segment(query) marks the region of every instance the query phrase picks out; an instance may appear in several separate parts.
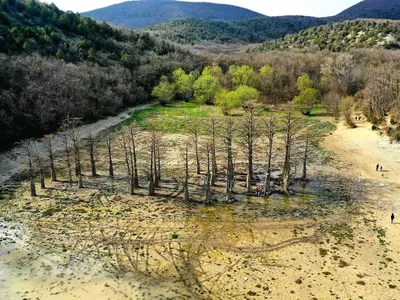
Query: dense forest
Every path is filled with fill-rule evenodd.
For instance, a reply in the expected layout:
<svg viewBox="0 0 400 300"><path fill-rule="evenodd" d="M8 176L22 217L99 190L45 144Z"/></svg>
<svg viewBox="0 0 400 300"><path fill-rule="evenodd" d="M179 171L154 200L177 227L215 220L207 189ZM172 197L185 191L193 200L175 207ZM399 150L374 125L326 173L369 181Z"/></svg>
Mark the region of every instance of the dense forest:
<svg viewBox="0 0 400 300"><path fill-rule="evenodd" d="M350 20L362 18L387 19L398 20L400 15L400 2L396 0L364 0L351 7L345 10L337 15L328 19L335 21L346 20Z"/></svg>
<svg viewBox="0 0 400 300"><path fill-rule="evenodd" d="M218 43L238 43L245 44L262 42L266 40L283 37L288 34L299 32L300 30L319 25L326 24L326 21L317 18L298 16L289 16L285 17L272 17L254 18L245 20L229 21L202 19L179 20L155 25L145 29L153 32L156 36L182 44L198 44L207 41Z"/></svg>
<svg viewBox="0 0 400 300"><path fill-rule="evenodd" d="M285 50L294 48L301 49L328 50L336 52L344 51L356 48L378 48L395 49L399 48L400 32L400 27L398 21L362 20L356 20L328 24L303 30L295 34L289 35L283 38L275 40L267 41L256 49L261 51L280 50Z"/></svg>
<svg viewBox="0 0 400 300"><path fill-rule="evenodd" d="M135 105L151 100L151 90L162 75L170 75L174 69L181 67L187 71L200 70L204 63L199 57L151 37L146 33L140 33L113 28L105 23L98 23L88 18L69 12L63 12L54 5L43 4L33 0L25 2L13 0L2 0L0 14L0 132L2 139L1 148L9 147L15 142L27 137L36 136L57 129L60 121L68 115L82 118L86 121L92 121L107 115L114 114L124 107Z"/></svg>

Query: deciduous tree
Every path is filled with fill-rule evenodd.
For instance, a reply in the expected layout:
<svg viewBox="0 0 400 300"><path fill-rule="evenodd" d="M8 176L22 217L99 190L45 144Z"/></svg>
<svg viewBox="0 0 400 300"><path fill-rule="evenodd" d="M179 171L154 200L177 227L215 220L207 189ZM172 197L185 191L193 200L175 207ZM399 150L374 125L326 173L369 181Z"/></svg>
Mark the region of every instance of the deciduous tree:
<svg viewBox="0 0 400 300"><path fill-rule="evenodd" d="M159 85L154 88L152 92L152 96L158 99L159 103L164 106L171 102L173 99L175 95L175 85L170 83L167 76L162 76L160 80Z"/></svg>

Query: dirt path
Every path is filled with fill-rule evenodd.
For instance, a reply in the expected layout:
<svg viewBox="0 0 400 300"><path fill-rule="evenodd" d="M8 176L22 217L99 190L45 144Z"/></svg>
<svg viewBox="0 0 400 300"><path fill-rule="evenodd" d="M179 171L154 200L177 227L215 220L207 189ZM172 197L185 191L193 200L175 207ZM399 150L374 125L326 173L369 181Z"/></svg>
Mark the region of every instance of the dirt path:
<svg viewBox="0 0 400 300"><path fill-rule="evenodd" d="M332 135L327 137L325 141L325 147L329 150L334 152L343 162L348 167L344 171L351 176L357 176L361 174L361 178L379 182L392 183L398 183L400 179L400 144L391 144L388 137L372 131L372 125L368 122L361 122L357 123L357 128L353 129L349 129L343 122L340 122L337 130ZM376 172L375 168L378 163L383 167L383 171ZM385 176L382 178L382 172Z"/></svg>
<svg viewBox="0 0 400 300"><path fill-rule="evenodd" d="M377 226L385 230L388 243L388 248L395 259L400 258L400 237L399 233L400 227L400 148L400 144L391 144L388 137L372 131L372 125L368 122L361 122L357 123L358 128L350 129L342 122L340 122L337 131L325 139L325 147L334 152L337 156L347 168L342 170L350 176L357 176L361 173L361 180L369 187L373 187L366 196L369 199L361 199L366 205L366 218L374 218ZM396 215L395 224L390 224L390 216L392 212ZM383 171L376 171L376 164L383 165ZM389 275L388 279L393 279Z"/></svg>
<svg viewBox="0 0 400 300"><path fill-rule="evenodd" d="M4 184L23 169L24 163L24 159L23 150L19 147L15 147L7 151L0 153L0 185ZM93 135L97 135L101 132L110 127L118 124L130 116L131 113L136 111L145 109L151 106L153 104L148 104L130 108L116 116L110 117L103 119L91 124L81 126L80 131L84 139L89 135L89 131ZM62 140L60 135L56 133L52 142L53 149L55 152L59 151L63 149L63 145Z"/></svg>

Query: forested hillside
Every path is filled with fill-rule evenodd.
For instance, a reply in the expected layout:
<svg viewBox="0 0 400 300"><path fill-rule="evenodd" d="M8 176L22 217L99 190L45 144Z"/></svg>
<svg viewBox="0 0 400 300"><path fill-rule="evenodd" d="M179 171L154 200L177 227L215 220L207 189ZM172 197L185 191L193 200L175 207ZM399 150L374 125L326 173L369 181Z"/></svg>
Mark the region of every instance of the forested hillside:
<svg viewBox="0 0 400 300"><path fill-rule="evenodd" d="M151 100L151 89L162 75L168 75L179 66L189 71L202 67L200 59L187 52L151 38L149 34L115 29L104 23L99 23L74 13L60 11L54 4L48 5L33 1L2 0L0 14L0 135L2 139L1 148L9 147L15 142L27 137L36 136L57 129L60 121L68 115L82 118L86 121L91 121L117 112L122 108Z"/></svg>
<svg viewBox="0 0 400 300"><path fill-rule="evenodd" d="M262 14L243 8L237 6L211 3L204 2L200 3L168 0L143 0L141 1L129 1L103 8L84 13L83 15L113 24L126 26L128 28L142 28L169 21L195 18L200 19L231 20L239 20L264 16Z"/></svg>
<svg viewBox="0 0 400 300"><path fill-rule="evenodd" d="M256 18L244 20L228 21L201 19L179 20L160 24L147 28L159 37L183 44L198 44L206 41L210 41L218 43L258 43L270 39L279 38L291 33L295 33L303 29L324 24L327 22L318 18L298 16L289 16L285 17L270 17Z"/></svg>
<svg viewBox="0 0 400 300"><path fill-rule="evenodd" d="M388 19L396 20L400 19L400 0L363 0L357 4L345 10L339 14L331 18L333 20L350 20L360 18Z"/></svg>
<svg viewBox="0 0 400 300"><path fill-rule="evenodd" d="M355 48L378 48L395 49L399 48L400 30L399 21L363 20L355 20L328 24L303 30L296 34L289 35L283 38L263 43L257 50L263 51L276 50L283 50L295 48L300 49L307 49L328 50L336 52L344 51Z"/></svg>

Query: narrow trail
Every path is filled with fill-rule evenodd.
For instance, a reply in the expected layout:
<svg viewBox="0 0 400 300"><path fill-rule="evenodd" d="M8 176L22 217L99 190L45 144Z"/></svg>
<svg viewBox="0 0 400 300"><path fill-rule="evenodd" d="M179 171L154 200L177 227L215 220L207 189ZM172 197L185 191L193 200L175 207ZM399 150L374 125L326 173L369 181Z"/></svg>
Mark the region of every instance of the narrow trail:
<svg viewBox="0 0 400 300"><path fill-rule="evenodd" d="M356 122L357 128L349 129L342 120L338 125L337 130L331 135L326 138L324 144L327 149L333 151L343 162L345 166L349 167L344 170L349 176L357 176L361 174L361 178L384 183L400 183L400 144L391 144L389 138L376 132L372 131L372 125L368 122ZM383 166L383 171L376 171L376 164ZM382 172L384 176L382 179Z"/></svg>
<svg viewBox="0 0 400 300"><path fill-rule="evenodd" d="M15 175L22 171L25 165L23 149L17 146L7 151L0 153L0 186L2 186ZM79 130L83 138L88 138L89 132L96 137L101 132L111 127L120 123L129 117L131 113L148 108L154 104L148 104L130 108L121 113L116 116L106 118L90 124L80 126ZM53 151L56 152L63 150L63 145L61 136L59 133L55 133L52 142Z"/></svg>
<svg viewBox="0 0 400 300"><path fill-rule="evenodd" d="M357 177L361 173L361 180L369 181L373 186L373 191L367 195L370 205L368 211L368 216L373 210L377 222L377 226L383 228L387 231L387 238L390 242L392 249L400 249L400 236L398 233L400 228L400 144L397 143L391 144L389 138L385 135L381 135L377 132L372 131L372 124L368 122L356 122L357 128L353 129L348 128L344 122L340 122L337 130L330 136L325 139L325 147L336 154L347 168L343 169L345 175ZM395 224L390 224L390 216L392 212L396 215ZM376 164L383 166L383 170L376 171Z"/></svg>

